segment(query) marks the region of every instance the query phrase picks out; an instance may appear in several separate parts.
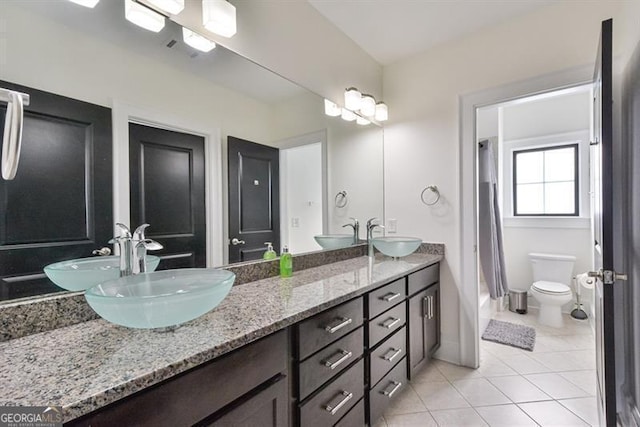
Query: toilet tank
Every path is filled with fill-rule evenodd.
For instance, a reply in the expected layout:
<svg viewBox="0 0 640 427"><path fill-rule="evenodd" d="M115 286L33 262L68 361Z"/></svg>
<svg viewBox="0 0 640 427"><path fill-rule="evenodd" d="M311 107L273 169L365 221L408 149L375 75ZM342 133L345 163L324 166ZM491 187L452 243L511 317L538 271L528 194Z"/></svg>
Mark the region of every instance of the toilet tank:
<svg viewBox="0 0 640 427"><path fill-rule="evenodd" d="M570 286L573 273L573 267L576 259L574 256L566 255L535 253L530 253L529 256L532 266L534 282L543 280L562 283Z"/></svg>

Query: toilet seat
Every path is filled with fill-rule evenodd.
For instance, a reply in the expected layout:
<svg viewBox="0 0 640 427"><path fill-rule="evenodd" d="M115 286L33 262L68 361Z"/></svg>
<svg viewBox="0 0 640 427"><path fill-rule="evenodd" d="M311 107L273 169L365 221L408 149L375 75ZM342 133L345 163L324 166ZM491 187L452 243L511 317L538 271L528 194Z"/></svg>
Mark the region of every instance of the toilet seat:
<svg viewBox="0 0 640 427"><path fill-rule="evenodd" d="M571 289L567 285L560 283L556 282L542 281L538 281L533 283L532 288L534 289L542 294L553 295L572 295Z"/></svg>

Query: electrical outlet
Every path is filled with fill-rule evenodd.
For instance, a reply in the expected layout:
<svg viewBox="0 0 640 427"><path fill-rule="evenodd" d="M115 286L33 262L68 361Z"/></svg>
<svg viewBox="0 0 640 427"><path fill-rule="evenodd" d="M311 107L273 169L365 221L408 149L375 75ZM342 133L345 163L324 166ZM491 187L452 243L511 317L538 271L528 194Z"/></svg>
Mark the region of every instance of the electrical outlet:
<svg viewBox="0 0 640 427"><path fill-rule="evenodd" d="M292 228L299 228L299 219L300 218L294 217L290 220L292 221L291 227L292 225Z"/></svg>
<svg viewBox="0 0 640 427"><path fill-rule="evenodd" d="M386 231L389 233L397 233L397 219L390 218L387 222Z"/></svg>

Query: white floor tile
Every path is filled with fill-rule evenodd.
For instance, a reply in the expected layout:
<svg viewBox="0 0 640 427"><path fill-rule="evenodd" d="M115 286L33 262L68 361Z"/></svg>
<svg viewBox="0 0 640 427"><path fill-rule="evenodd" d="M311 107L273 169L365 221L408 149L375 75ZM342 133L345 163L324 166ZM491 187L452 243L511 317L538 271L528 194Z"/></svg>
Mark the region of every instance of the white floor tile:
<svg viewBox="0 0 640 427"><path fill-rule="evenodd" d="M480 365L477 371L484 377L489 377L511 375L516 375L516 372L497 357L487 353L481 359Z"/></svg>
<svg viewBox="0 0 640 427"><path fill-rule="evenodd" d="M483 406L507 404L512 402L492 384L486 378L478 378L480 379L458 380L452 382L453 385L460 393L473 407L478 406Z"/></svg>
<svg viewBox="0 0 640 427"><path fill-rule="evenodd" d="M553 400L552 398L530 382L525 378L521 376L508 376L504 377L500 377L490 378L489 381L493 384L512 401L516 403L520 403L547 400Z"/></svg>
<svg viewBox="0 0 640 427"><path fill-rule="evenodd" d="M489 426L494 427L502 426L507 427L534 426L538 425L524 412L517 406L512 404L508 405L490 406L475 408L479 415L487 422Z"/></svg>
<svg viewBox="0 0 640 427"><path fill-rule="evenodd" d="M547 401L543 402L535 402L519 404L517 405L532 418L535 422L541 426L560 426L564 427L579 426L584 426L588 425L570 411L555 401Z"/></svg>
<svg viewBox="0 0 640 427"><path fill-rule="evenodd" d="M523 375L526 374L539 373L550 372L550 369L536 360L531 357L527 355L519 355L508 357L503 359L504 363L505 363L519 374Z"/></svg>
<svg viewBox="0 0 640 427"><path fill-rule="evenodd" d="M430 383L425 383L413 384L412 386L426 407L430 411L444 409L463 408L471 406L463 397L449 382L432 382Z"/></svg>
<svg viewBox="0 0 640 427"><path fill-rule="evenodd" d="M477 412L471 408L465 408L467 409L444 410L430 412L440 427L449 426L455 427L476 426L487 426L487 425Z"/></svg>
<svg viewBox="0 0 640 427"><path fill-rule="evenodd" d="M385 416L386 422L386 427L438 427L438 425L430 413L426 412L417 413L397 415Z"/></svg>
<svg viewBox="0 0 640 427"><path fill-rule="evenodd" d="M523 350L513 347L484 340L481 340L481 350L485 351L495 356L500 359L504 360L505 358L522 355L523 354Z"/></svg>
<svg viewBox="0 0 640 427"><path fill-rule="evenodd" d="M578 350L574 351L565 351L549 353L540 353L532 354L531 357L538 362L547 367L550 371L555 372L578 370L595 369L595 354L594 350Z"/></svg>
<svg viewBox="0 0 640 427"><path fill-rule="evenodd" d="M448 380L443 375L438 369L435 363L430 363L423 369L412 379L411 383L436 382L445 382ZM439 362L442 363L447 363L445 362Z"/></svg>
<svg viewBox="0 0 640 427"><path fill-rule="evenodd" d="M597 396L597 375L595 370L583 370L585 371L580 371L558 372L561 376L588 393L589 395L593 396Z"/></svg>
<svg viewBox="0 0 640 427"><path fill-rule="evenodd" d="M427 409L412 387L410 385L409 387L405 387L396 399L392 400L390 405L385 412L385 416L387 415L404 414L420 412L426 412Z"/></svg>
<svg viewBox="0 0 640 427"><path fill-rule="evenodd" d="M587 398L567 399L557 401L561 404L592 426L599 426L599 421L598 414L596 397L585 397Z"/></svg>
<svg viewBox="0 0 640 427"><path fill-rule="evenodd" d="M380 419L376 421L373 425L375 427L388 427L388 425L384 417L381 417Z"/></svg>
<svg viewBox="0 0 640 427"><path fill-rule="evenodd" d="M481 374L475 369L470 368L456 365L446 362L437 360L433 362L437 368L448 381L451 381L461 379L480 378Z"/></svg>
<svg viewBox="0 0 640 427"><path fill-rule="evenodd" d="M525 375L524 377L548 395L555 399L563 399L581 397L586 397L589 395L583 390L556 373L547 373L543 374L537 374Z"/></svg>

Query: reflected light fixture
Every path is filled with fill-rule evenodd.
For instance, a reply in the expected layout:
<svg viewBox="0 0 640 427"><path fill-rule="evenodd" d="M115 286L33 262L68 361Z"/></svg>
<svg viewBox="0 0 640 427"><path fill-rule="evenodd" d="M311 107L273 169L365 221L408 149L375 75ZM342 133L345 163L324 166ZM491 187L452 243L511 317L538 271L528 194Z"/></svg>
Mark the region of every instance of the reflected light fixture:
<svg viewBox="0 0 640 427"><path fill-rule="evenodd" d="M97 4L100 1L98 0L68 0L76 4L84 6L90 8L94 8Z"/></svg>
<svg viewBox="0 0 640 427"><path fill-rule="evenodd" d="M183 27L182 29L183 37L184 42L188 45L200 51L205 52L209 52L216 47L216 44L212 41L188 29Z"/></svg>
<svg viewBox="0 0 640 427"><path fill-rule="evenodd" d="M356 120L356 116L357 117L355 113L345 108L343 108L341 114L342 119L346 121L351 121Z"/></svg>
<svg viewBox="0 0 640 427"><path fill-rule="evenodd" d="M360 110L362 95L360 91L354 87L352 87L345 90L344 96L345 100L345 108L354 111Z"/></svg>
<svg viewBox="0 0 640 427"><path fill-rule="evenodd" d="M356 120L356 123L359 125L367 125L371 123L368 119L358 116Z"/></svg>
<svg viewBox="0 0 640 427"><path fill-rule="evenodd" d="M156 7L170 14L175 15L179 14L183 10L185 6L185 0L146 0L151 4Z"/></svg>
<svg viewBox="0 0 640 427"><path fill-rule="evenodd" d="M164 28L165 24L165 17L158 13L132 0L125 0L125 18L136 25L153 32L158 32Z"/></svg>
<svg viewBox="0 0 640 427"><path fill-rule="evenodd" d="M225 0L202 0L202 7L203 25L208 30L224 37L232 37L236 32L236 10L235 6Z"/></svg>
<svg viewBox="0 0 640 427"><path fill-rule="evenodd" d="M380 102L376 104L375 109L375 120L380 122L389 120L388 119L388 108L386 104L382 102Z"/></svg>
<svg viewBox="0 0 640 427"><path fill-rule="evenodd" d="M363 94L361 100L360 111L364 116L370 117L375 115L376 107L376 102L373 96L367 94Z"/></svg>
<svg viewBox="0 0 640 427"><path fill-rule="evenodd" d="M324 102L325 113L326 115L334 117L339 116L342 114L342 108L338 106L338 105L327 99L325 99Z"/></svg>

